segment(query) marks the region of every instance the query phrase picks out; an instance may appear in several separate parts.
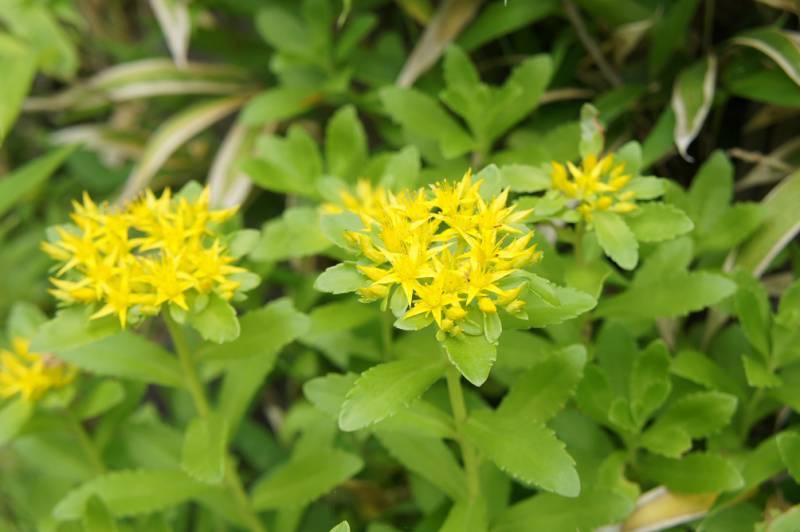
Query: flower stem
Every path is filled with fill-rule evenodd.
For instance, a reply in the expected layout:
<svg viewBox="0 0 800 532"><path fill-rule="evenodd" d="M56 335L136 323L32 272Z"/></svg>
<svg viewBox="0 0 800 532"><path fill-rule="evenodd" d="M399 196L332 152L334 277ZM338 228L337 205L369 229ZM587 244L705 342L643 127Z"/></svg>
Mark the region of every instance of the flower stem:
<svg viewBox="0 0 800 532"><path fill-rule="evenodd" d="M186 337L182 328L170 315L168 311L163 313L164 320L171 336L173 344L178 356L183 369L184 375L189 392L192 397L196 410L201 417L205 418L209 417L210 409L201 384L196 371Z"/></svg>
<svg viewBox="0 0 800 532"><path fill-rule="evenodd" d="M163 316L182 366L188 389L192 397L197 414L206 420L210 416L211 410L202 385L197 373L191 352L182 327L168 313L164 311ZM226 457L226 480L235 502L239 508L242 519L253 532L265 532L266 529L256 514L244 489L233 460L229 453Z"/></svg>
<svg viewBox="0 0 800 532"><path fill-rule="evenodd" d="M266 528L253 510L249 499L244 489L234 461L230 456L226 466L226 479L241 513L251 529L255 532L266 532Z"/></svg>
<svg viewBox="0 0 800 532"><path fill-rule="evenodd" d="M88 459L93 472L98 475L105 473L105 466L99 451L81 423L72 412L65 410L65 417L70 428Z"/></svg>
<svg viewBox="0 0 800 532"><path fill-rule="evenodd" d="M460 380L460 373L456 367L450 364L447 371L447 384L450 402L456 426L457 436L457 440L461 449L467 481L468 492L470 500L474 501L480 494L478 463L474 448L467 440L464 435L464 424L467 418L467 412Z"/></svg>
<svg viewBox="0 0 800 532"><path fill-rule="evenodd" d="M391 353L393 340L393 325L394 317L390 310L388 310L381 313L381 334L382 348L384 359L387 360L391 357Z"/></svg>
<svg viewBox="0 0 800 532"><path fill-rule="evenodd" d="M574 240L573 247L576 261L578 264L582 264L584 260L583 253L583 240L585 233L585 223L582 219L575 225L574 234Z"/></svg>

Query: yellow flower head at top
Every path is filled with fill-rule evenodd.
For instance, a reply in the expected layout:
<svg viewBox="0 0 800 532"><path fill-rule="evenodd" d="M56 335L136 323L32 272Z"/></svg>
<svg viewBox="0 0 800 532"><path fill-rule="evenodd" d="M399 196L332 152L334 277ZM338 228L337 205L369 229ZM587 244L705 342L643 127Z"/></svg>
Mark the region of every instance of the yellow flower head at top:
<svg viewBox="0 0 800 532"><path fill-rule="evenodd" d="M53 357L29 352L28 347L30 342L21 338L13 338L12 343L12 350L0 349L0 398L8 398L18 394L25 400L39 400L48 390L66 386L75 378L76 369Z"/></svg>
<svg viewBox="0 0 800 532"><path fill-rule="evenodd" d="M454 335L460 333L470 310L475 309L485 314L496 314L499 306L515 314L524 304L519 298L521 287L508 277L516 271L539 260L540 254L531 242L533 233L520 223L531 211L516 211L514 205L507 206L508 189L487 201L479 193L482 182L472 180L471 171L458 183L440 182L430 187L393 193L365 181L359 184L354 195L342 194L343 208L356 214L364 226L362 230L346 232L346 237L362 256L358 269L371 283L359 290L362 300L369 301L388 298L393 293L405 303L404 319L420 316L433 319L441 331Z"/></svg>
<svg viewBox="0 0 800 532"><path fill-rule="evenodd" d="M124 328L130 320L132 311L143 316L157 314L166 302L187 310L187 295L215 293L225 299L231 299L241 285L235 276L245 270L232 264L235 260L229 253L213 226L235 214L235 209L214 211L209 208L207 188L192 200L180 196L174 197L168 188L158 198L150 189L138 200L122 208L113 208L107 204L96 205L85 192L82 203L73 202L74 211L71 216L74 226L56 227L56 241L42 243L43 251L61 263L51 281L54 287L51 292L56 298L67 303L99 304L100 308L92 315L93 319L115 314Z"/></svg>
<svg viewBox="0 0 800 532"><path fill-rule="evenodd" d="M560 192L568 199L578 203L574 206L586 220L591 220L593 212L597 210L607 210L622 214L630 212L636 209L635 198L635 192L623 190L633 177L625 172L625 163L616 160L613 154L609 154L598 160L595 155L589 155L583 158L581 165L577 166L570 162L565 166L556 162L552 163L552 187Z"/></svg>

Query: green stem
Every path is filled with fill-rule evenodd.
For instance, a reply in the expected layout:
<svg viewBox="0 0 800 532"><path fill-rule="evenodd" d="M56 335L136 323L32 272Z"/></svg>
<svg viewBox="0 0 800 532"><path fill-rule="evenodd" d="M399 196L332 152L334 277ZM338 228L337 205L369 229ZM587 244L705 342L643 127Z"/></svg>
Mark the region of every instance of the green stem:
<svg viewBox="0 0 800 532"><path fill-rule="evenodd" d="M384 359L388 359L391 357L391 353L393 341L393 325L394 317L391 311L388 310L381 313L381 335L382 347Z"/></svg>
<svg viewBox="0 0 800 532"><path fill-rule="evenodd" d="M573 247L576 261L578 264L582 264L584 259L583 254L583 241L585 233L585 223L582 219L576 223L574 231L574 238Z"/></svg>
<svg viewBox="0 0 800 532"><path fill-rule="evenodd" d="M168 329L183 369L188 389L192 398L196 411L202 418L206 419L210 416L211 410L202 385L197 373L191 352L182 327L171 317L168 311L163 313L163 317ZM233 458L229 454L226 458L226 479L234 500L239 508L242 518L254 532L267 532L265 528L255 512L245 492L240 478L236 469L233 465Z"/></svg>
<svg viewBox="0 0 800 532"><path fill-rule="evenodd" d="M105 466L99 451L81 423L72 412L64 410L64 412L69 426L75 436L88 459L94 473L98 475L105 473Z"/></svg>
<svg viewBox="0 0 800 532"><path fill-rule="evenodd" d="M755 420L752 419L757 412L758 403L760 402L763 396L763 388L758 388L744 407L742 418L742 424L740 428L740 439L746 440L750 430L750 426Z"/></svg>
<svg viewBox="0 0 800 532"><path fill-rule="evenodd" d="M456 426L456 437L461 449L467 481L468 492L470 499L474 501L480 494L479 474L477 457L474 449L464 436L464 424L467 418L467 412L461 385L460 374L457 368L451 364L448 368L447 373L447 384L450 402L453 413Z"/></svg>
<svg viewBox="0 0 800 532"><path fill-rule="evenodd" d="M201 417L205 418L209 417L210 409L204 393L202 385L199 379L192 359L191 352L182 327L170 315L167 310L163 316L171 337L175 349L178 355L181 364L188 389L198 413Z"/></svg>
<svg viewBox="0 0 800 532"><path fill-rule="evenodd" d="M229 457L226 467L227 471L226 478L227 482L233 493L235 501L247 523L254 532L266 532L266 528L255 513L252 507L249 499L244 489L233 459Z"/></svg>

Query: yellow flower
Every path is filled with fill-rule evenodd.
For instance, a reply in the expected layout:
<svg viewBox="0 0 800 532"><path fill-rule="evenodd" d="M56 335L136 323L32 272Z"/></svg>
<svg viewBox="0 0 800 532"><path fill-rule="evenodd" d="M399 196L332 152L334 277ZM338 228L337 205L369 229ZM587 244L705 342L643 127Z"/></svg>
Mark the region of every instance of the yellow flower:
<svg viewBox="0 0 800 532"><path fill-rule="evenodd" d="M67 365L54 357L29 352L29 342L21 338L13 338L12 343L12 350L0 349L0 398L7 398L17 395L28 401L40 399L48 390L62 387L72 382L77 372L75 368Z"/></svg>
<svg viewBox="0 0 800 532"><path fill-rule="evenodd" d="M405 319L420 316L432 318L442 332L452 335L460 334L472 308L486 314L498 312L498 307L517 313L525 303L518 299L521 288L504 286L507 277L517 270L538 261L541 257L532 241L532 232L521 223L531 211L517 211L514 205L508 205L508 189L487 201L480 194L481 180L473 181L470 171L457 183L441 182L426 188L401 191L395 194L366 182L359 183L355 194L343 193L341 206L325 205L322 211L333 214L348 210L358 215L365 227L361 230L346 232L347 241L360 251L359 272L372 283L358 291L364 301L386 299L399 289L406 302Z"/></svg>
<svg viewBox="0 0 800 532"><path fill-rule="evenodd" d="M625 172L625 163L616 160L614 154L609 154L598 160L595 155L589 155L583 159L581 165L577 166L570 162L566 162L566 168L562 163L552 162L552 187L570 200L576 210L587 220L591 220L593 211L606 210L623 214L636 210L635 195L634 191L622 191L631 179L631 175Z"/></svg>
<svg viewBox="0 0 800 532"><path fill-rule="evenodd" d="M233 215L234 209L216 211L209 209L207 188L194 200L174 196L167 188L159 197L149 190L138 200L120 209L114 209L106 204L95 204L86 193L82 203L74 202L71 216L74 226L56 228L56 241L42 243L42 249L61 264L52 280L51 295L67 303L100 304L99 309L92 315L93 319L115 314L124 328L130 320L133 312L141 316L156 315L164 304L172 304L188 310L187 296L192 293L205 294L213 292L226 299L231 299L240 286L234 275L246 271L234 265L214 226Z"/></svg>

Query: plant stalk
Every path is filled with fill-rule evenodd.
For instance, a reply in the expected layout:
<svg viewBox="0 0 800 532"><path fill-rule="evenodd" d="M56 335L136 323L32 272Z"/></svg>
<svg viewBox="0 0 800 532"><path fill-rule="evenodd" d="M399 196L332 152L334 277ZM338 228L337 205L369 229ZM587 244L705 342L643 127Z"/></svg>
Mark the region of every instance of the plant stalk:
<svg viewBox="0 0 800 532"><path fill-rule="evenodd" d="M106 469L99 451L81 423L72 412L65 410L65 417L70 428L76 437L80 445L88 459L94 473L98 475L105 473Z"/></svg>
<svg viewBox="0 0 800 532"><path fill-rule="evenodd" d="M393 327L394 317L390 309L381 313L381 341L384 360L388 360L392 357L393 331Z"/></svg>
<svg viewBox="0 0 800 532"><path fill-rule="evenodd" d="M457 440L461 449L467 481L468 494L471 501L476 500L480 493L479 473L477 457L473 446L469 443L464 435L464 424L467 418L467 411L461 385L461 377L458 370L454 365L450 364L447 371L447 384L450 402L454 417L456 428Z"/></svg>
<svg viewBox="0 0 800 532"><path fill-rule="evenodd" d="M197 373L191 352L182 327L167 312L163 312L163 317L171 337L172 341L181 363L188 388L198 415L205 419L209 417L211 410L202 385ZM227 452L226 461L226 480L235 502L239 508L243 521L248 523L249 528L255 532L266 532L266 529L256 514L244 489L232 457Z"/></svg>
<svg viewBox="0 0 800 532"><path fill-rule="evenodd" d="M187 386L198 414L204 418L208 418L210 413L210 409L194 365L186 337L182 328L170 315L167 310L163 316L182 367Z"/></svg>

